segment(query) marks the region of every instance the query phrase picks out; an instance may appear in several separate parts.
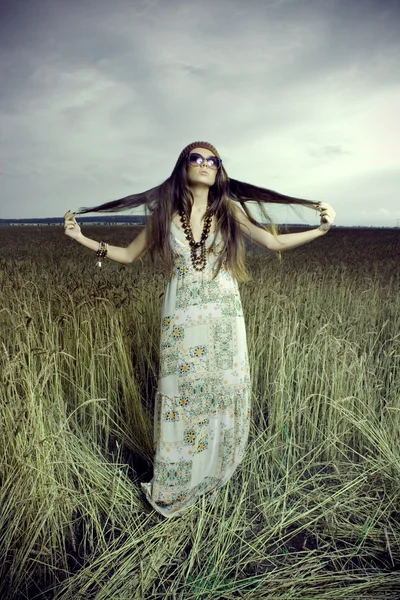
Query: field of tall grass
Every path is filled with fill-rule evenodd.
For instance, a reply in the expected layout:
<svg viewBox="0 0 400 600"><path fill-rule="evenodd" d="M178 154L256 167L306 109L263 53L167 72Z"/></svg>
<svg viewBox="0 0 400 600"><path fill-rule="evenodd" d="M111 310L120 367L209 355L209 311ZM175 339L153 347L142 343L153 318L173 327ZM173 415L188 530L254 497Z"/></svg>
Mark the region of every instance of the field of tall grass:
<svg viewBox="0 0 400 600"><path fill-rule="evenodd" d="M240 285L246 321L253 388L251 430L245 459L212 504L202 498L179 519L165 519L148 505L138 483L152 478L154 394L157 382L160 307L165 283L161 264L152 265L147 256L127 267L106 260L101 270L95 266L95 254L63 235L62 227L0 227L0 481L0 596L2 600L30 598L63 600L222 599L396 599L400 592L400 230L334 229L317 241L282 254L282 259L256 246L248 250L248 266L253 280ZM125 246L136 234L131 227L85 227L86 236Z"/></svg>

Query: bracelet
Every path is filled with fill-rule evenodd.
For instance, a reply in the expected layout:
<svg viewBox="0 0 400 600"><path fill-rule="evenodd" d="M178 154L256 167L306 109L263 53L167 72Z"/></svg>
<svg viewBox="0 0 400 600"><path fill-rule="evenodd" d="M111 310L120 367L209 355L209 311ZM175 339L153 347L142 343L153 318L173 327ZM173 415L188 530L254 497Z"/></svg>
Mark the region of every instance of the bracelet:
<svg viewBox="0 0 400 600"><path fill-rule="evenodd" d="M96 256L98 257L97 266L100 267L102 266L101 259L105 258L107 254L108 250L108 244L100 240L98 249L96 252Z"/></svg>

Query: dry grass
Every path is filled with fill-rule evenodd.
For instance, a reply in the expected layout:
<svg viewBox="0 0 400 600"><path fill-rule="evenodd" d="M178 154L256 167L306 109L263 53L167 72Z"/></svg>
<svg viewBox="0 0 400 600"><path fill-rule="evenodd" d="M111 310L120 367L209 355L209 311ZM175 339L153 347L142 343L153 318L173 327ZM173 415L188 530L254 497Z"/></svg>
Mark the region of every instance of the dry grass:
<svg viewBox="0 0 400 600"><path fill-rule="evenodd" d="M246 458L212 505L201 500L179 520L165 520L147 505L139 488L139 481L151 479L153 402L158 368L159 313L164 285L161 265L152 266L147 258L127 268L107 261L102 270L96 270L94 254L63 236L59 228L0 228L0 380L1 434L0 597L102 600L222 598L315 599L397 598L400 594L400 531L398 506L400 490L400 231L333 230L324 238L283 255L281 262L262 249L252 248L248 256L253 280L241 286L248 336L254 396L251 433ZM86 228L87 236L123 246L133 238L132 228Z"/></svg>

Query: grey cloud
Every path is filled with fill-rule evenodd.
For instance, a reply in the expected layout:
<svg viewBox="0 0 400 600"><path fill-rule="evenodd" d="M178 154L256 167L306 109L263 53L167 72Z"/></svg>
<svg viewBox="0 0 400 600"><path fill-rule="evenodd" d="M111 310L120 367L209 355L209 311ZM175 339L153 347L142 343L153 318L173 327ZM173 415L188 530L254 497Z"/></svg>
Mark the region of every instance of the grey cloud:
<svg viewBox="0 0 400 600"><path fill-rule="evenodd" d="M231 0L207 1L201 3L117 0L112 3L101 0L37 0L34 4L16 0L7 17L7 35L0 38L2 80L8 82L0 91L0 125L4 134L0 150L6 174L19 176L4 181L4 188L14 200L13 208L26 214L25 193L35 194L39 204L28 208L36 213L53 209L48 197L52 189L62 189L60 201L82 194L88 198L82 204L92 204L158 184L169 174L182 147L195 139L208 139L224 152L226 163L249 174L249 164L242 164L243 148L247 149L250 162L259 164L259 183L266 178L264 166L268 158L270 179L280 182L284 193L285 177L300 177L301 171L284 173L296 159L284 157L294 142L301 153L297 160L307 159L312 165L345 165L348 159L355 160L354 151L346 139L356 135L356 130L344 132L337 106L344 112L362 110L364 99L385 89L395 89L399 52L399 8L397 3L331 1L327 4L311 0L262 1L250 0L245 5ZM352 184L337 184L345 196ZM35 188L32 181L48 178ZM332 127L321 127L324 118ZM366 182L359 180L360 191Z"/></svg>
<svg viewBox="0 0 400 600"><path fill-rule="evenodd" d="M321 146L317 148L309 148L306 150L309 155L313 157L332 158L340 157L340 156L352 154L349 150L345 150L342 146L338 145L327 145L325 146Z"/></svg>

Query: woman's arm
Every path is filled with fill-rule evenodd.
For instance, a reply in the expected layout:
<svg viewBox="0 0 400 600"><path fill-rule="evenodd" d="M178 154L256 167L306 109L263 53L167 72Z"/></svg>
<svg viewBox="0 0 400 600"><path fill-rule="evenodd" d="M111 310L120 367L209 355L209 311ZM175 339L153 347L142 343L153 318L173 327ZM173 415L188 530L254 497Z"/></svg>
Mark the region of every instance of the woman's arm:
<svg viewBox="0 0 400 600"><path fill-rule="evenodd" d="M125 264L129 264L136 260L144 253L148 246L147 228L144 228L130 244L126 247L108 246L107 258L119 263ZM86 237L82 234L81 229L75 219L74 214L69 211L64 216L64 226L65 234L78 242L84 246L96 252L99 247L99 242Z"/></svg>
<svg viewBox="0 0 400 600"><path fill-rule="evenodd" d="M245 213L236 206L236 217L240 225L241 231L254 242L267 248L272 251L282 251L302 245L326 234L329 230L335 216L335 212L331 206L326 203L321 203L320 213L321 219L321 224L319 228L297 233L281 234L276 237L270 233L251 223Z"/></svg>

